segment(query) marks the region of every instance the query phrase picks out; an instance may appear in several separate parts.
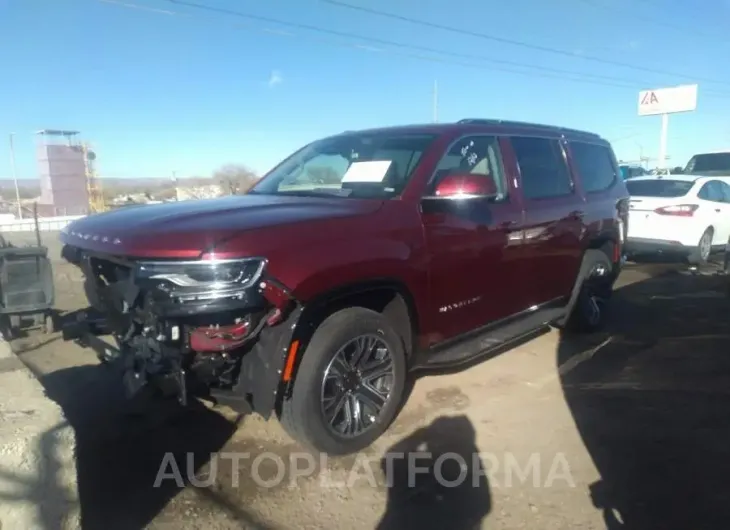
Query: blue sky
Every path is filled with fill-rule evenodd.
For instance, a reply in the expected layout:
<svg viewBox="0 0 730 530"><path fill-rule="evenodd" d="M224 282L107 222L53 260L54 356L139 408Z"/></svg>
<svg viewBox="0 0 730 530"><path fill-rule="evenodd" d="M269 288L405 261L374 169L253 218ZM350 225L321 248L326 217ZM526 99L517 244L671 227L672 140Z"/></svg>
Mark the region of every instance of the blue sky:
<svg viewBox="0 0 730 530"><path fill-rule="evenodd" d="M365 37L356 39L222 14L164 0L0 0L0 47L3 51L3 81L0 87L0 136L15 132L18 177L36 177L33 130L48 128L76 129L96 148L101 176L124 177L207 175L225 163L241 163L263 172L304 143L330 133L373 126L432 121L433 81L438 80L440 122L473 116L535 121L593 130L612 141L619 158L658 155L660 117L637 117L638 90L700 81L697 111L670 116L668 149L674 165L683 165L693 152L730 148L730 71L726 67L730 41L725 29L730 18L730 0L637 0L345 0L355 4L449 26L570 52L560 55L362 13L316 0L193 0L189 2ZM7 140L0 142L0 177L10 177ZM371 39L383 39L454 55L443 55L384 45ZM585 55L639 66L635 69L586 60ZM549 69L580 72L579 83ZM537 66L543 70L491 62L487 59ZM658 74L640 68L680 75Z"/></svg>

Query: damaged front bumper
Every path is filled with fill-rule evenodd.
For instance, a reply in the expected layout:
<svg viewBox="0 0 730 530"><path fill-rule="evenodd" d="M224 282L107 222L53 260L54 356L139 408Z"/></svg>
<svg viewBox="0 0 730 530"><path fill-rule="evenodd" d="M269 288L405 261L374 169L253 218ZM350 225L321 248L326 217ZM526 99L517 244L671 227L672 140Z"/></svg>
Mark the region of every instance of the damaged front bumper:
<svg viewBox="0 0 730 530"><path fill-rule="evenodd" d="M119 369L128 396L134 396L146 387L165 395L173 395L184 405L190 396L208 398L243 412L253 411L268 418L285 388L281 377L303 308L281 284L261 271L245 288L214 296L195 285L197 296L191 296L190 281L170 272L156 273L153 278L133 262L82 252L77 249L64 249L65 258L82 268L85 274L85 286L91 309L63 328L63 337L95 350L102 362ZM169 269L178 265L171 262L165 264Z"/></svg>

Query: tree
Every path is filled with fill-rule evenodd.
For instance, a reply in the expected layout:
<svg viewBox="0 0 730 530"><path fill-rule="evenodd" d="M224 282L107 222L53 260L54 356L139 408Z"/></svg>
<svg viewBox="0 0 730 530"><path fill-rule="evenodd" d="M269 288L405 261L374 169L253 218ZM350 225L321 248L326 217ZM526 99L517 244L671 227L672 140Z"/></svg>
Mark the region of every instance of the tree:
<svg viewBox="0 0 730 530"><path fill-rule="evenodd" d="M333 168L325 166L316 166L312 167L309 167L307 171L310 182L321 184L339 184L341 180L341 176Z"/></svg>
<svg viewBox="0 0 730 530"><path fill-rule="evenodd" d="M214 181L219 182L225 192L232 194L245 192L260 178L251 170L243 165L235 164L226 164L213 173L213 177Z"/></svg>

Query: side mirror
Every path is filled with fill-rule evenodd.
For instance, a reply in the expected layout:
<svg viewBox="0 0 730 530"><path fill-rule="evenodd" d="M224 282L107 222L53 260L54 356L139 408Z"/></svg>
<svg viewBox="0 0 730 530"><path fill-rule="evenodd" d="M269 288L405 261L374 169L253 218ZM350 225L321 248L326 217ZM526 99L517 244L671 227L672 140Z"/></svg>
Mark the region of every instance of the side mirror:
<svg viewBox="0 0 730 530"><path fill-rule="evenodd" d="M453 199L472 198L492 198L498 195L498 191L493 178L484 175L464 173L446 175L437 185L433 197L436 198Z"/></svg>

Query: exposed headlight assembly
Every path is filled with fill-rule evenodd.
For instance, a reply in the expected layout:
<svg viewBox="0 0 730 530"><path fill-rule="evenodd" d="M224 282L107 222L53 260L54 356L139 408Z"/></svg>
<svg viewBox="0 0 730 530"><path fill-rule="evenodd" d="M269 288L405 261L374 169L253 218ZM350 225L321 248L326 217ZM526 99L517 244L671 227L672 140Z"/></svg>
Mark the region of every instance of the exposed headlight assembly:
<svg viewBox="0 0 730 530"><path fill-rule="evenodd" d="M186 298L191 296L197 299L206 298L218 298L224 296L231 296L252 286L260 279L266 263L265 258L245 258L241 259L213 260L179 261L149 261L139 262L136 277L141 280L159 282L158 287L165 287L164 289Z"/></svg>

